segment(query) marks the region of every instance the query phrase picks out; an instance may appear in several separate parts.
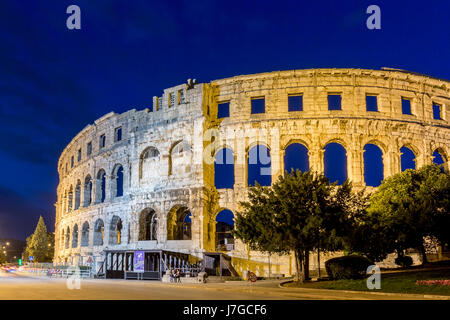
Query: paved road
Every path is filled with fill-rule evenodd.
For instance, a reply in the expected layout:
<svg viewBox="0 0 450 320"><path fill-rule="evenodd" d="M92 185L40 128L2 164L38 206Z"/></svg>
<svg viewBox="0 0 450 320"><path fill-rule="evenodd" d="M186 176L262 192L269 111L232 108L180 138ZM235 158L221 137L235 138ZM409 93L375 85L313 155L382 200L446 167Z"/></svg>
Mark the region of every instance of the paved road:
<svg viewBox="0 0 450 320"><path fill-rule="evenodd" d="M81 280L80 289L68 289L66 279L51 279L11 273L0 273L0 300L11 299L26 300L30 299L43 300L79 300L92 299L107 300L116 299L125 300L129 299L138 300L148 299L169 300L231 300L235 299L242 300L259 300L298 299L369 300L380 299L384 300L411 299L411 296L401 295L377 295L365 293L353 293L334 290L291 288L280 288L277 281L259 281L255 283L241 282L194 284L170 284L152 281L115 280L97 279ZM415 296L414 299L426 299L422 296Z"/></svg>

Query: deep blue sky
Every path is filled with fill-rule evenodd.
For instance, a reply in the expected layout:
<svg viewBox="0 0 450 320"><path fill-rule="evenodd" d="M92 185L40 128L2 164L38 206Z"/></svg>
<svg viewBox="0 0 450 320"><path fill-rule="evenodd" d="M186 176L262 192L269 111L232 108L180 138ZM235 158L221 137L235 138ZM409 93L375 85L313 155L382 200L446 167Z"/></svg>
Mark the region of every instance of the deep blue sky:
<svg viewBox="0 0 450 320"><path fill-rule="evenodd" d="M450 80L449 60L450 54L449 1L216 1L208 0L168 1L108 0L72 1L52 0L29 1L1 0L0 5L0 164L2 171L0 182L0 238L9 237L23 239L33 231L39 216L43 215L50 230L54 228L54 204L56 200L57 160L65 145L85 126L109 111L122 112L132 108L144 108L152 103L152 96L161 94L164 88L185 82L188 77L204 82L230 76L268 71L320 67L345 67L378 68L386 66L410 70ZM74 3L81 7L82 29L78 31L66 29L66 7ZM366 27L366 7L377 3L381 8L381 30L370 31Z"/></svg>

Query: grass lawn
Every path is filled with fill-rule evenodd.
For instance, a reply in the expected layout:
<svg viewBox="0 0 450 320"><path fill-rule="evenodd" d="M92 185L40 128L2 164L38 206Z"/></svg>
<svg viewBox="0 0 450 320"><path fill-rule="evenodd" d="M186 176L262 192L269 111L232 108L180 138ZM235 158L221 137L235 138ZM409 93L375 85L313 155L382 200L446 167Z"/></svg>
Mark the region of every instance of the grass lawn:
<svg viewBox="0 0 450 320"><path fill-rule="evenodd" d="M450 279L450 269L440 270L413 271L387 274L381 274L381 289L369 290L366 285L366 279L362 280L343 280L329 281L307 282L300 286L306 288L327 289L346 290L380 292L407 293L414 294L450 295L450 286L436 285L417 285L416 280L437 280ZM284 286L291 287L298 287L297 283L289 283Z"/></svg>

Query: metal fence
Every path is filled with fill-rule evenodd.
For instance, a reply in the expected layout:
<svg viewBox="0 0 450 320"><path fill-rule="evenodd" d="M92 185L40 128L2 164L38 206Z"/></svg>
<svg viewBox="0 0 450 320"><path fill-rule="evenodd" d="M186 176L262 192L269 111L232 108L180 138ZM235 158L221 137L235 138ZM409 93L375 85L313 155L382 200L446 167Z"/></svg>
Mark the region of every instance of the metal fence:
<svg viewBox="0 0 450 320"><path fill-rule="evenodd" d="M21 267L21 271L26 272L32 275L37 276L44 276L54 278L67 278L73 275L78 276L82 278L94 278L94 273L91 266L81 265L76 266L62 265L54 265L51 263L31 263Z"/></svg>

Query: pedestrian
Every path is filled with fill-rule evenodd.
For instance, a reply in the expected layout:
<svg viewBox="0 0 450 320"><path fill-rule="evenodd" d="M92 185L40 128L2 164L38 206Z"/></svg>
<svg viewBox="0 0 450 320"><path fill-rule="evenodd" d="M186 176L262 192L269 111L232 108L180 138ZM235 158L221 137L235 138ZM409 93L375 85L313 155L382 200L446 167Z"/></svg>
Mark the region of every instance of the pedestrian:
<svg viewBox="0 0 450 320"><path fill-rule="evenodd" d="M179 283L181 282L180 275L181 277L180 270L178 269L176 269L175 276L176 282Z"/></svg>

